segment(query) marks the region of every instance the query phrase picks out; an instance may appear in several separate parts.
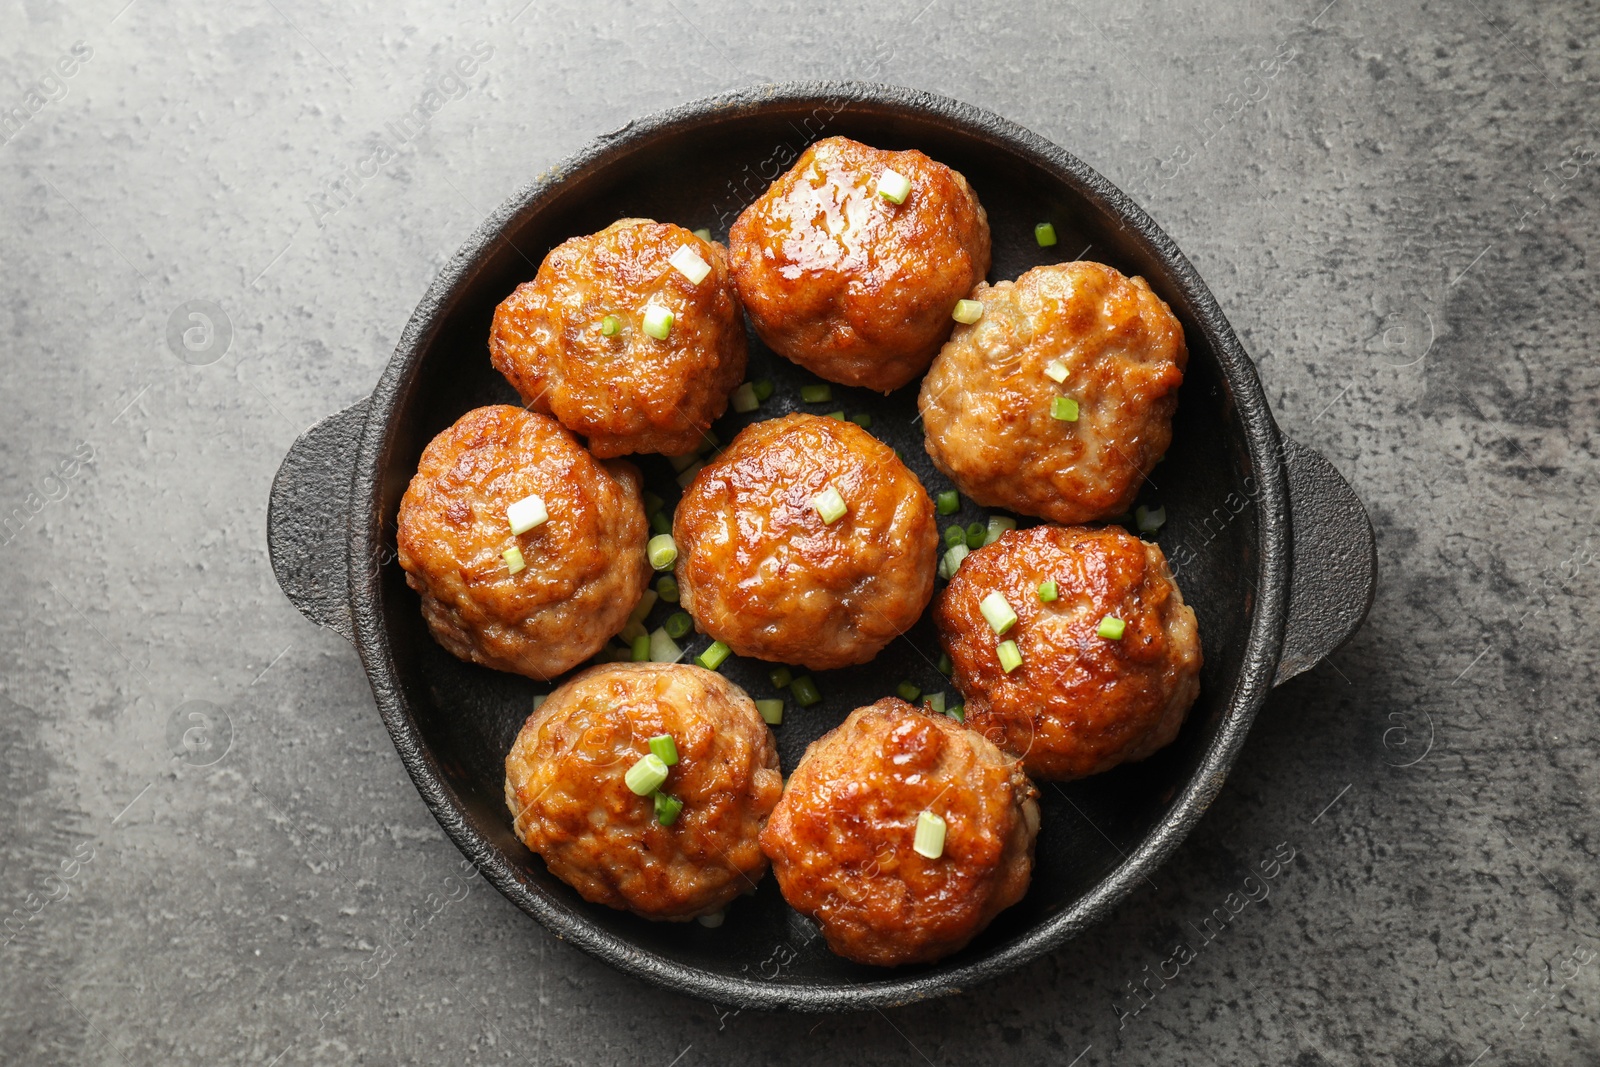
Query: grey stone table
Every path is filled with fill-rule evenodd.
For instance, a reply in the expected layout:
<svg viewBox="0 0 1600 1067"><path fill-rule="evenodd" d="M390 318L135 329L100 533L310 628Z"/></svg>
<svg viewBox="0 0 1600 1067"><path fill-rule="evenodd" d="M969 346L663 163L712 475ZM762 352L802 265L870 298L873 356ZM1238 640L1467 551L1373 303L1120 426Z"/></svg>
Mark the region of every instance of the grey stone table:
<svg viewBox="0 0 1600 1067"><path fill-rule="evenodd" d="M0 913L0 1060L8 1064L617 1063L1457 1064L1600 1063L1600 867L1596 449L1600 419L1599 6L1478 1L1389 5L1364 0L968 5L922 0L843 5L491 0L486 4L13 0L0 8L0 353L0 591ZM382 730L353 650L300 618L276 589L263 541L269 479L297 433L370 390L428 280L495 203L593 137L658 108L751 82L856 77L913 85L986 106L1069 148L1143 201L1197 264L1253 354L1283 428L1334 461L1371 508L1382 581L1368 625L1347 648L1274 695L1222 795L1194 835L1106 924L1017 974L952 1001L830 1018L734 1014L642 985L553 940L482 881L458 879L458 856L416 796ZM1293 854L1262 898L1208 942L1190 931L1273 854ZM186 728L209 756L171 757Z"/></svg>

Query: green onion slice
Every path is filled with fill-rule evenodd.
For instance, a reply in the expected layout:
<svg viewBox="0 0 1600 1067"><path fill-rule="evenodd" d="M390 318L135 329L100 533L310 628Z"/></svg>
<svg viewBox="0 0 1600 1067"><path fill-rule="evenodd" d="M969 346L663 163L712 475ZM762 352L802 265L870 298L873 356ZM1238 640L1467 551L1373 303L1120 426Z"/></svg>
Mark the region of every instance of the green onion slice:
<svg viewBox="0 0 1600 1067"><path fill-rule="evenodd" d="M669 734L664 733L652 737L647 740L647 745L652 753L658 757L666 766L670 767L676 765L678 761L678 753L674 738Z"/></svg>
<svg viewBox="0 0 1600 1067"><path fill-rule="evenodd" d="M671 534L659 534L650 538L647 547L647 557L655 570L665 570L674 563L678 555L678 548Z"/></svg>
<svg viewBox="0 0 1600 1067"><path fill-rule="evenodd" d="M671 826L677 819L683 807L683 802L665 793L658 791L653 794L654 812L655 818L661 826Z"/></svg>
<svg viewBox="0 0 1600 1067"><path fill-rule="evenodd" d="M783 689L789 686L793 680L793 674L788 666L779 666L770 672L769 679L773 687L777 689Z"/></svg>
<svg viewBox="0 0 1600 1067"><path fill-rule="evenodd" d="M1096 631L1098 636L1107 640L1119 640L1123 637L1126 625L1125 621L1115 616L1108 615L1102 619Z"/></svg>
<svg viewBox="0 0 1600 1067"><path fill-rule="evenodd" d="M952 313L952 318L956 321L963 324L974 324L982 317L984 309L981 301L966 299L962 299L957 301Z"/></svg>
<svg viewBox="0 0 1600 1067"><path fill-rule="evenodd" d="M642 494L642 501L647 515L652 515L662 510L665 505L665 500L660 496L652 492L647 491Z"/></svg>
<svg viewBox="0 0 1600 1067"><path fill-rule="evenodd" d="M1014 640L1007 640L999 643L997 647L997 656L1004 672L1009 674L1022 664L1022 659L1019 648Z"/></svg>
<svg viewBox="0 0 1600 1067"><path fill-rule="evenodd" d="M946 708L946 714L957 721L964 723L965 719L964 714L964 705L958 704Z"/></svg>
<svg viewBox="0 0 1600 1067"><path fill-rule="evenodd" d="M643 594L628 618L628 623L641 623L648 616L649 612L653 609L658 598L655 592L647 589Z"/></svg>
<svg viewBox="0 0 1600 1067"><path fill-rule="evenodd" d="M1034 235L1038 246L1042 248L1054 246L1057 242L1057 236L1053 224L1049 222L1037 223L1034 229Z"/></svg>
<svg viewBox="0 0 1600 1067"><path fill-rule="evenodd" d="M745 381L733 393L730 400L730 405L736 413L749 413L758 409L760 401L751 383Z"/></svg>
<svg viewBox="0 0 1600 1067"><path fill-rule="evenodd" d="M512 535L519 535L544 524L549 518L545 503L539 495L535 494L523 498L511 504L505 512Z"/></svg>
<svg viewBox="0 0 1600 1067"><path fill-rule="evenodd" d="M953 547L966 544L967 530L959 524L948 527L945 531L944 540L947 547Z"/></svg>
<svg viewBox="0 0 1600 1067"><path fill-rule="evenodd" d="M640 636L647 636L647 631L641 622L629 621L622 629L618 635L624 641L630 644Z"/></svg>
<svg viewBox="0 0 1600 1067"><path fill-rule="evenodd" d="M801 707L808 707L820 702L822 697L814 680L810 675L803 675L794 679L790 690Z"/></svg>
<svg viewBox="0 0 1600 1067"><path fill-rule="evenodd" d="M1058 591L1056 582L1052 579L1039 584L1037 588L1037 595L1039 600L1046 603L1054 601L1058 598Z"/></svg>
<svg viewBox="0 0 1600 1067"><path fill-rule="evenodd" d="M920 688L910 681L906 680L898 684L896 688L896 693L904 700L909 703L914 703L921 694Z"/></svg>
<svg viewBox="0 0 1600 1067"><path fill-rule="evenodd" d="M1003 594L998 591L993 591L980 600L980 611L996 635L1003 635L1018 621L1018 617Z"/></svg>
<svg viewBox="0 0 1600 1067"><path fill-rule="evenodd" d="M653 534L671 534L672 520L664 511L658 511L649 516L649 525Z"/></svg>
<svg viewBox="0 0 1600 1067"><path fill-rule="evenodd" d="M779 725L783 722L784 703L782 699L758 699L754 702L764 721L769 725Z"/></svg>
<svg viewBox="0 0 1600 1067"><path fill-rule="evenodd" d="M969 549L976 549L984 546L987 538L987 524L980 522L974 522L966 528L966 542Z"/></svg>
<svg viewBox="0 0 1600 1067"><path fill-rule="evenodd" d="M502 557L507 567L508 574L515 575L525 568L526 564L519 547L513 546L502 552Z"/></svg>
<svg viewBox="0 0 1600 1067"><path fill-rule="evenodd" d="M673 312L668 308L655 304L647 305L643 319L643 329L647 335L658 340L666 340L670 335L674 320Z"/></svg>
<svg viewBox="0 0 1600 1067"><path fill-rule="evenodd" d="M620 320L614 315L607 315L603 317L601 324L601 334L606 337L611 337L616 335L620 332L621 324Z"/></svg>
<svg viewBox="0 0 1600 1067"><path fill-rule="evenodd" d="M665 621L663 626L668 636L676 640L687 636L693 628L693 620L686 612L678 611L670 615Z"/></svg>
<svg viewBox="0 0 1600 1067"><path fill-rule="evenodd" d="M658 755L651 753L643 756L633 764L625 774L625 783L631 791L640 796L648 796L657 790L668 778L668 768Z"/></svg>
<svg viewBox="0 0 1600 1067"><path fill-rule="evenodd" d="M631 658L633 662L649 662L651 640L646 632L633 637L631 641Z"/></svg>
<svg viewBox="0 0 1600 1067"><path fill-rule="evenodd" d="M822 519L825 525L830 525L843 516L848 509L842 496L834 486L830 485L813 497L811 503Z"/></svg>
<svg viewBox="0 0 1600 1067"><path fill-rule="evenodd" d="M725 917L725 912L719 910L710 914L698 916L696 920L698 924L706 928L713 929L718 928L724 923Z"/></svg>
<svg viewBox="0 0 1600 1067"><path fill-rule="evenodd" d="M946 676L950 676L953 672L953 665L947 653L941 653L937 666L940 673Z"/></svg>
<svg viewBox="0 0 1600 1067"><path fill-rule="evenodd" d="M1058 396L1052 399L1051 408L1051 415L1055 420L1070 422L1078 422L1079 414L1079 406L1076 400L1068 397Z"/></svg>
<svg viewBox="0 0 1600 1067"><path fill-rule="evenodd" d="M825 417L843 422L845 418L845 414L843 410L839 410L827 413Z"/></svg>
<svg viewBox="0 0 1600 1067"><path fill-rule="evenodd" d="M877 193L886 200L896 204L903 204L911 189L911 183L908 178L891 169L885 169L880 174L877 185Z"/></svg>
<svg viewBox="0 0 1600 1067"><path fill-rule="evenodd" d="M650 642L650 661L660 663L676 663L682 656L682 650L664 628L659 627L649 634Z"/></svg>
<svg viewBox="0 0 1600 1067"><path fill-rule="evenodd" d="M948 579L954 577L963 561L971 551L964 542L948 549L940 565L940 576Z"/></svg>
<svg viewBox="0 0 1600 1067"><path fill-rule="evenodd" d="M918 814L914 838L913 851L930 860L941 858L943 852L946 834L946 824L944 819L931 811L924 810Z"/></svg>
<svg viewBox="0 0 1600 1067"><path fill-rule="evenodd" d="M656 588L661 601L674 604L679 602L679 587L674 576L670 574L665 574L657 581Z"/></svg>
<svg viewBox="0 0 1600 1067"><path fill-rule="evenodd" d="M941 714L945 713L946 709L946 697L945 693L941 691L927 695L924 700L925 705L936 713Z"/></svg>
<svg viewBox="0 0 1600 1067"><path fill-rule="evenodd" d="M711 242L711 231L707 228L699 228L692 231L694 235L704 241Z"/></svg>
<svg viewBox="0 0 1600 1067"><path fill-rule="evenodd" d="M984 545L992 544L1005 532L1016 529L1016 520L1005 516L991 516L987 524Z"/></svg>
<svg viewBox="0 0 1600 1067"><path fill-rule="evenodd" d="M941 515L951 515L959 511L961 507L960 494L955 490L948 490L939 493L937 497L937 512Z"/></svg>
<svg viewBox="0 0 1600 1067"><path fill-rule="evenodd" d="M1166 523L1166 514L1164 506L1152 509L1141 505L1135 510L1135 516L1138 528L1142 533L1155 533Z"/></svg>
<svg viewBox="0 0 1600 1067"><path fill-rule="evenodd" d="M771 397L774 391L774 384L769 380L760 380L752 383L753 390L758 400L763 402Z"/></svg>
<svg viewBox="0 0 1600 1067"><path fill-rule="evenodd" d="M537 711L548 698L550 694L537 694L532 699L532 709Z"/></svg>
<svg viewBox="0 0 1600 1067"><path fill-rule="evenodd" d="M1057 384L1064 382L1069 375L1069 371L1066 365L1060 360L1052 360L1044 369L1045 375Z"/></svg>
<svg viewBox="0 0 1600 1067"><path fill-rule="evenodd" d="M711 267L690 245L685 244L680 246L668 260L669 265L679 272L694 285L699 285L710 271Z"/></svg>
<svg viewBox="0 0 1600 1067"><path fill-rule="evenodd" d="M849 416L847 420L854 423L864 429L870 429L873 423L872 417L866 413L857 413Z"/></svg>
<svg viewBox="0 0 1600 1067"><path fill-rule="evenodd" d="M704 462L697 460L686 467L677 475L675 480L680 487L686 489L698 474L705 466Z"/></svg>
<svg viewBox="0 0 1600 1067"><path fill-rule="evenodd" d="M731 648L721 641L717 640L707 647L695 661L699 666L709 670L717 670L731 653Z"/></svg>
<svg viewBox="0 0 1600 1067"><path fill-rule="evenodd" d="M825 384L814 384L801 386L801 398L806 403L825 403L831 401L832 397L830 385Z"/></svg>

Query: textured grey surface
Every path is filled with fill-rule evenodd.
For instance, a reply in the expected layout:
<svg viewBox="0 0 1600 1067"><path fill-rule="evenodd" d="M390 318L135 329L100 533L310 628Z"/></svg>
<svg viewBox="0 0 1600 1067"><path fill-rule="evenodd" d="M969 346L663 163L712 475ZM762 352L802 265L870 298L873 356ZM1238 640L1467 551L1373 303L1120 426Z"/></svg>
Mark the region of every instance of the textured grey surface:
<svg viewBox="0 0 1600 1067"><path fill-rule="evenodd" d="M1596 429L1600 429L1600 310L1590 253L1600 235L1600 125L1594 118L1600 7L1584 5L1310 3L1010 5L727 6L693 2L321 6L290 0L228 6L15 0L0 8L0 354L0 523L0 913L0 1061L49 1064L430 1062L627 1063L1242 1063L1593 1063L1600 1059L1600 819L1597 807ZM1016 975L949 1002L823 1019L727 1013L638 984L559 944L465 871L402 773L348 645L303 621L276 588L263 547L267 491L281 455L299 431L368 392L426 282L493 204L577 147L641 113L748 82L838 76L907 83L986 106L1071 149L1140 199L1192 257L1252 352L1285 431L1331 458L1372 510L1383 578L1368 625L1344 651L1275 694L1221 797L1195 835L1109 923ZM209 342L191 300L222 309ZM1197 930L1231 904L1230 922L1210 939Z"/></svg>

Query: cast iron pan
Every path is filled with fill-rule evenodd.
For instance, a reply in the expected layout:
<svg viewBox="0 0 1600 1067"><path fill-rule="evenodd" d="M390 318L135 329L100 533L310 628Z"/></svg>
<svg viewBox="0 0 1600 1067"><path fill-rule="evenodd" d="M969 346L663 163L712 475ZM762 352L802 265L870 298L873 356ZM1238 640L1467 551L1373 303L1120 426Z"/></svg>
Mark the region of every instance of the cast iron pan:
<svg viewBox="0 0 1600 1067"><path fill-rule="evenodd" d="M1035 958L1107 914L1191 829L1219 789L1268 690L1332 652L1361 624L1374 592L1376 552L1364 508L1330 464L1278 432L1251 363L1208 290L1174 244L1137 205L1069 153L986 111L925 93L868 84L804 84L747 89L674 109L608 134L507 201L457 253L423 298L373 396L320 422L293 445L274 482L268 521L273 568L288 597L307 617L351 639L363 660L381 715L419 792L451 838L501 892L556 934L622 971L728 1006L828 1010L888 1006L956 992ZM489 362L486 341L494 309L558 242L630 215L674 221L724 240L735 216L814 139L836 133L889 149L918 148L966 175L988 211L995 246L990 280L1012 279L1034 265L1085 256L1144 277L1182 320L1191 352L1171 449L1142 490L1141 502L1164 505L1169 519L1158 537L1198 618L1206 657L1200 697L1177 741L1149 760L1080 782L1042 786L1042 824L1031 891L966 949L936 965L882 971L830 955L813 925L785 906L772 878L730 907L723 927L650 922L582 901L514 837L503 797L503 759L543 684L456 661L431 639L394 555L396 507L427 442L471 407L518 400ZM815 738L908 678L928 692L950 688L934 667L939 647L927 617L867 666L816 674L825 702L789 715L775 732L786 773ZM724 442L746 423L797 410L864 412L934 493L950 486L925 458L913 384L887 397L837 386L826 408L801 404L798 385L815 379L768 351L752 334L750 379L772 378L778 390L754 415L728 415L714 428ZM772 695L767 664L733 658L722 670L756 697ZM676 501L673 471L662 458L643 460L648 486ZM1052 221L1060 242L1048 251L1036 247L1034 223ZM969 503L958 519L967 524L984 515Z"/></svg>

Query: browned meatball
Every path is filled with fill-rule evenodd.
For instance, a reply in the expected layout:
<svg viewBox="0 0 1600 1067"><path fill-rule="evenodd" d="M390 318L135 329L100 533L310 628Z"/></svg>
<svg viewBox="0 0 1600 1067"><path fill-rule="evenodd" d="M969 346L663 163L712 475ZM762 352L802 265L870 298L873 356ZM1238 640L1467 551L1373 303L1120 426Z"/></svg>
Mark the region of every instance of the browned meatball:
<svg viewBox="0 0 1600 1067"><path fill-rule="evenodd" d="M747 426L719 458L698 472L675 512L674 533L680 552L676 570L682 605L700 629L745 656L827 670L868 661L919 618L933 592L938 541L934 506L921 484L889 447L850 421L796 414ZM845 511L829 524L820 512L836 491Z"/></svg>
<svg viewBox="0 0 1600 1067"><path fill-rule="evenodd" d="M1165 303L1139 277L1127 278L1108 266L1089 261L1033 268L1014 282L979 286L973 297L984 306L978 323L958 327L924 379L919 397L928 454L974 501L1068 524L1112 517L1128 510L1145 476L1167 451L1187 354L1182 328ZM1058 418L1052 406L1058 397L1075 404L1075 422Z"/></svg>
<svg viewBox="0 0 1600 1067"><path fill-rule="evenodd" d="M885 152L840 136L812 144L790 170L739 216L729 234L733 268L739 292L760 337L778 353L828 380L888 392L909 382L924 371L951 329L953 307L985 276L990 264L990 233L985 212L963 175L917 151ZM897 205L878 194L878 182L887 169L910 180L910 193Z"/></svg>
<svg viewBox="0 0 1600 1067"><path fill-rule="evenodd" d="M1114 527L1099 529L1042 526L1004 533L998 541L967 556L935 606L935 618L953 668L953 682L966 698L966 723L1021 759L1029 773L1045 779L1071 779L1101 772L1121 763L1143 759L1173 740L1198 692L1202 656L1195 615L1184 603L1160 549ZM999 593L1018 620L1000 635L982 613L984 599ZM1022 664L1006 674L998 657L998 644L1015 641ZM1120 640L1100 635L1101 623L1109 616L1124 623ZM1054 581L1056 599L1041 601L1039 586Z"/></svg>
<svg viewBox="0 0 1600 1067"><path fill-rule="evenodd" d="M598 462L551 418L501 404L472 410L430 442L400 505L397 530L398 556L409 586L421 595L423 613L435 638L455 656L490 667L545 680L594 655L625 623L652 573L644 552L648 533L637 470L626 461ZM512 534L507 509L532 495L541 499L549 520L519 535ZM522 569L515 571L503 554L513 547L521 553Z"/></svg>
<svg viewBox="0 0 1600 1067"><path fill-rule="evenodd" d="M695 450L743 377L748 347L740 306L730 278L725 249L679 226L642 219L622 219L596 234L569 239L548 254L533 281L522 285L496 309L489 343L491 359L532 409L553 415L566 427L587 437L590 449L600 458L642 452L681 454ZM669 336L662 340L645 333L644 317L650 306L666 307L673 315ZM696 283L668 261L686 250L711 269ZM615 319L616 333L605 336L607 316Z"/></svg>
<svg viewBox="0 0 1600 1067"><path fill-rule="evenodd" d="M934 961L962 948L1001 911L1020 900L1028 887L1039 820L1036 790L1016 764L985 739L942 716L925 715L895 697L855 710L840 726L809 746L760 839L789 905L819 922L830 950L856 962L886 966ZM913 849L919 814L925 810L944 819L943 853L931 859Z"/></svg>
<svg viewBox="0 0 1600 1067"><path fill-rule="evenodd" d="M653 919L680 921L715 912L757 883L768 867L759 845L759 833L782 793L782 777L772 735L748 695L716 673L691 665L649 663L600 666L584 672L556 690L526 722L507 757L505 794L519 838L585 899ZM624 778L631 767L650 752L649 739L664 734L672 736L678 758L658 792L682 804L677 813L659 812L654 796L635 794Z"/></svg>

